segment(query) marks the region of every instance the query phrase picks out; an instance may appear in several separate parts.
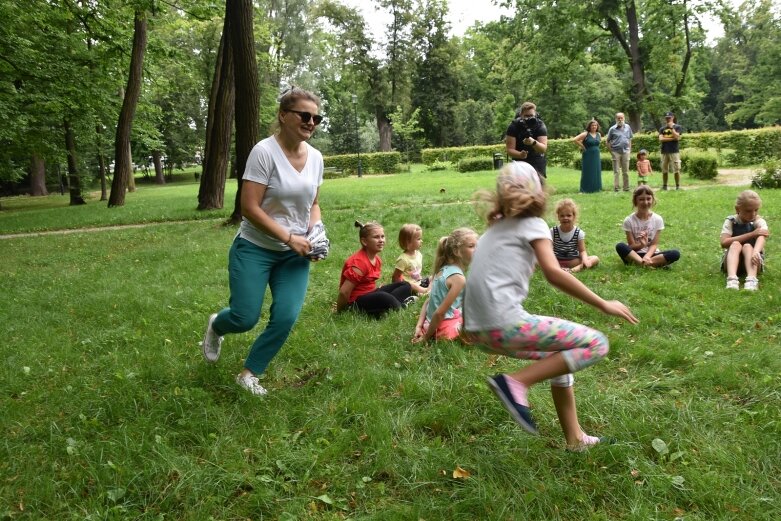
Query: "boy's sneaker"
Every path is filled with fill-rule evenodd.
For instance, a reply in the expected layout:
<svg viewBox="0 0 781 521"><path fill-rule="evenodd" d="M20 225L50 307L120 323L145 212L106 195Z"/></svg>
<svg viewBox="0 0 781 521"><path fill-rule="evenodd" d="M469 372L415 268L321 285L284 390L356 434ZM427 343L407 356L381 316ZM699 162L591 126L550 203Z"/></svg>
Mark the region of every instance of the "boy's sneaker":
<svg viewBox="0 0 781 521"><path fill-rule="evenodd" d="M261 396L266 395L268 391L260 384L258 378L251 374L246 374L245 376L237 375L236 378L236 383L241 387L249 392L253 395L257 396Z"/></svg>
<svg viewBox="0 0 781 521"><path fill-rule="evenodd" d="M487 383L491 389L501 401L512 417L523 429L532 434L538 434L538 430L534 421L529 407L519 404L514 401L504 375L500 374L487 378Z"/></svg>
<svg viewBox="0 0 781 521"><path fill-rule="evenodd" d="M758 289L758 279L755 277L746 277L743 289L745 290L752 291L757 291Z"/></svg>
<svg viewBox="0 0 781 521"><path fill-rule="evenodd" d="M726 280L726 289L737 290L739 290L739 281L737 277L728 277Z"/></svg>
<svg viewBox="0 0 781 521"><path fill-rule="evenodd" d="M217 335L212 328L213 322L217 316L217 313L213 313L209 318L206 331L203 340L201 344L203 357L207 362L212 363L217 362L220 356L221 348L221 344L223 340L223 337Z"/></svg>

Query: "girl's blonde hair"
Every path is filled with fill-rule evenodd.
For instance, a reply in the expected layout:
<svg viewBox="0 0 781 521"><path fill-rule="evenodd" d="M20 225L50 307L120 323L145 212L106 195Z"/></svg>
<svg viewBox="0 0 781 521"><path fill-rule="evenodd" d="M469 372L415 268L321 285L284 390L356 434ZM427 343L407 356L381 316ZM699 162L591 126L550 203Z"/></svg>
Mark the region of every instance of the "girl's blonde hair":
<svg viewBox="0 0 781 521"><path fill-rule="evenodd" d="M448 235L440 238L437 247L433 269L433 273L436 274L446 265L458 263L461 259L460 254L461 249L470 237L477 237L477 233L469 228L463 227L455 230Z"/></svg>
<svg viewBox="0 0 781 521"><path fill-rule="evenodd" d="M398 239L399 245L402 250L407 250L409 245L415 238L418 234L422 234L422 229L419 225L415 224L405 224L400 228Z"/></svg>
<svg viewBox="0 0 781 521"><path fill-rule="evenodd" d="M566 198L561 200L557 203L555 208L555 212L557 216L564 210L570 210L574 217L576 222L579 214L579 209L577 205L571 198Z"/></svg>
<svg viewBox="0 0 781 521"><path fill-rule="evenodd" d="M279 131L280 127L279 117L283 112L290 111L297 102L302 99L315 103L319 110L321 103L321 99L315 94L302 88L292 85L280 94L277 117L272 124L271 129L272 133L276 133Z"/></svg>
<svg viewBox="0 0 781 521"><path fill-rule="evenodd" d="M515 161L504 167L497 178L497 185L495 194L484 191L476 193L476 200L488 202L492 207L486 212L486 219L489 226L501 218L526 217L539 217L545 214L547 195L542 187L539 175L529 163Z"/></svg>
<svg viewBox="0 0 781 521"><path fill-rule="evenodd" d="M373 230L379 229L383 229L383 226L379 223L375 221L370 221L364 224L357 220L353 223L355 227L359 228L359 240L368 238L370 234Z"/></svg>
<svg viewBox="0 0 781 521"><path fill-rule="evenodd" d="M753 202L757 202L761 207L762 201L758 193L752 190L743 190L738 196L735 203L736 207L742 208L748 203Z"/></svg>

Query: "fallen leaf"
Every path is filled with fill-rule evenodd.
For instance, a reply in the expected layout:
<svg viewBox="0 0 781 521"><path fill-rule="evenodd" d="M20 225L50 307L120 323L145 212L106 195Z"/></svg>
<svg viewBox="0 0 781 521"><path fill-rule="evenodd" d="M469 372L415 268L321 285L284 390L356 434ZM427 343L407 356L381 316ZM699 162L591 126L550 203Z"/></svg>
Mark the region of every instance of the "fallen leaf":
<svg viewBox="0 0 781 521"><path fill-rule="evenodd" d="M465 479L471 476L470 472L464 469L459 466L458 465L454 471L453 471L452 475L454 479Z"/></svg>
<svg viewBox="0 0 781 521"><path fill-rule="evenodd" d="M636 478L640 475L640 471L636 469L632 469L630 473L632 477Z"/></svg>
<svg viewBox="0 0 781 521"><path fill-rule="evenodd" d="M624 374L628 374L628 370L627 369L622 367L618 369L619 372Z"/></svg>

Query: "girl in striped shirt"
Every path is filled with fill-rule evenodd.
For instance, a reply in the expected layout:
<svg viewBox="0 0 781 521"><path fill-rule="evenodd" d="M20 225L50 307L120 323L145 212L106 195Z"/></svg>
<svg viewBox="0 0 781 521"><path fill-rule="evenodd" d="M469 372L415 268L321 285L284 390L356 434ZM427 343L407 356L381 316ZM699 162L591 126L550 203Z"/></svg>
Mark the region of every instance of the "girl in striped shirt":
<svg viewBox="0 0 781 521"><path fill-rule="evenodd" d="M562 269L573 273L596 266L600 259L596 256L588 256L585 245L585 232L576 225L578 214L578 207L572 199L566 198L558 202L555 209L559 224L551 228L554 253Z"/></svg>

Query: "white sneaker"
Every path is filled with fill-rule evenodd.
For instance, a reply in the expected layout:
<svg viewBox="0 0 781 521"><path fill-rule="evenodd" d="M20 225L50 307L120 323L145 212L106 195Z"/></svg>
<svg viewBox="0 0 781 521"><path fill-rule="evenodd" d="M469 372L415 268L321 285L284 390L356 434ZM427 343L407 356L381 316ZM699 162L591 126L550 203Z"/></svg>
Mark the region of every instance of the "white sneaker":
<svg viewBox="0 0 781 521"><path fill-rule="evenodd" d="M236 382L239 386L248 391L252 394L256 396L261 396L266 395L268 391L260 384L258 378L251 374L246 374L245 376L237 375L236 378Z"/></svg>
<svg viewBox="0 0 781 521"><path fill-rule="evenodd" d="M738 278L734 277L728 277L726 280L726 289L739 290L740 287Z"/></svg>
<svg viewBox="0 0 781 521"><path fill-rule="evenodd" d="M217 362L220 356L221 348L221 344L223 340L223 337L217 335L212 328L213 322L217 316L215 312L209 318L206 331L202 342L201 343L203 357L207 362L212 363Z"/></svg>
<svg viewBox="0 0 781 521"><path fill-rule="evenodd" d="M743 289L745 290L752 291L757 291L758 289L758 279L755 277L746 277Z"/></svg>

